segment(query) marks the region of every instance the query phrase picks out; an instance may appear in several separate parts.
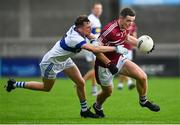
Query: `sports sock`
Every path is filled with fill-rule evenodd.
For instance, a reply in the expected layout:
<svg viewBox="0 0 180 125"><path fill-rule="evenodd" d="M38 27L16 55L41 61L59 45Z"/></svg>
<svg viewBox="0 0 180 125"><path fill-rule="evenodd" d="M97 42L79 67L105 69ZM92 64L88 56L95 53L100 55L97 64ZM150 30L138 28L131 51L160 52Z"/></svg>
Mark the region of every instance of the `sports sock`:
<svg viewBox="0 0 180 125"><path fill-rule="evenodd" d="M141 104L145 104L147 102L147 98L145 94L144 96L140 96L139 99Z"/></svg>
<svg viewBox="0 0 180 125"><path fill-rule="evenodd" d="M102 106L98 105L97 101L95 104L95 108L98 110L103 110Z"/></svg>
<svg viewBox="0 0 180 125"><path fill-rule="evenodd" d="M132 79L129 78L127 81L127 84L129 87L132 83L133 85Z"/></svg>
<svg viewBox="0 0 180 125"><path fill-rule="evenodd" d="M25 84L27 83L23 82L16 82L14 85L14 87L19 88L25 88Z"/></svg>
<svg viewBox="0 0 180 125"><path fill-rule="evenodd" d="M97 91L97 87L98 86L94 85L92 87L92 93L96 93Z"/></svg>
<svg viewBox="0 0 180 125"><path fill-rule="evenodd" d="M118 88L123 88L123 86L124 86L122 82L119 82L118 84Z"/></svg>
<svg viewBox="0 0 180 125"><path fill-rule="evenodd" d="M80 102L81 106L81 108L82 112L87 111L87 101L85 100Z"/></svg>

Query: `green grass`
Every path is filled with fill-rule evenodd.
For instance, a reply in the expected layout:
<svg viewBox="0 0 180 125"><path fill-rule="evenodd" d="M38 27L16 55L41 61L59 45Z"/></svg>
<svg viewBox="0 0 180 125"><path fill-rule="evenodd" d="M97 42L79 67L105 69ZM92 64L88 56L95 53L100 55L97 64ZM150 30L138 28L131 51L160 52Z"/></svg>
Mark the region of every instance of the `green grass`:
<svg viewBox="0 0 180 125"><path fill-rule="evenodd" d="M51 92L41 92L21 89L17 89L10 93L6 92L3 87L7 79L8 78L0 78L0 123L63 123L69 123L86 124L84 123L93 124L110 124L129 123L127 124L136 123L180 123L180 78L156 78L154 77L149 79L149 88L148 97L155 102L161 106L161 111L157 113L158 112L152 112L145 108L141 108L138 103L138 95L135 89L130 91L125 87L122 91L116 90L117 80L115 80L115 87L112 96L108 99L104 105L104 111L107 117L103 119L87 119L81 118L79 114L80 110L80 107L76 92L71 81L67 79L58 79ZM87 90L88 106L92 105L95 100L95 97L91 96L90 91L90 84L91 83L87 82ZM17 80L24 81L34 80L41 81L41 78L30 78L32 79L24 78L17 78Z"/></svg>

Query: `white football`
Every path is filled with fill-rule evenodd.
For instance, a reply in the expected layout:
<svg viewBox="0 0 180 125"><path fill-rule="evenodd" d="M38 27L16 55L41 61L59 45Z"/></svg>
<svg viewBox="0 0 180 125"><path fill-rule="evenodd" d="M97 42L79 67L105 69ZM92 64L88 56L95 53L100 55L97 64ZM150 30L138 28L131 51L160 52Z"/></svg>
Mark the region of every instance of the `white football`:
<svg viewBox="0 0 180 125"><path fill-rule="evenodd" d="M138 38L138 44L137 49L138 47L139 51L146 53L148 52L153 48L154 44L154 43L151 37L147 35L142 35L142 36Z"/></svg>

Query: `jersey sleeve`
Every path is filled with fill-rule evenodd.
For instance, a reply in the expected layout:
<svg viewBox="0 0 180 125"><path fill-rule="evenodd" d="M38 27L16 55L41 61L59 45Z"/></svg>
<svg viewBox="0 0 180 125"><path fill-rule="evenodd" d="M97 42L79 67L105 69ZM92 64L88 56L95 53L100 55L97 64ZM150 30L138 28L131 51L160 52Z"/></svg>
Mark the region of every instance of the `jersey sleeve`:
<svg viewBox="0 0 180 125"><path fill-rule="evenodd" d="M71 42L69 46L77 49L80 49L82 45L86 44L86 40L82 37L72 37L71 40Z"/></svg>

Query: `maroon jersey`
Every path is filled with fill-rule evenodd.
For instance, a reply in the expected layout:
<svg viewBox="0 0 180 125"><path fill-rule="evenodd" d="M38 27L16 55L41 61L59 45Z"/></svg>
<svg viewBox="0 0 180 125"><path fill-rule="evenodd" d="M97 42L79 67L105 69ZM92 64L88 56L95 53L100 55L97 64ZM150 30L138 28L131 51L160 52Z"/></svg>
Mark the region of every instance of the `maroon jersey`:
<svg viewBox="0 0 180 125"><path fill-rule="evenodd" d="M133 33L137 31L137 27L135 23L131 23L133 24L129 27L129 34L132 35L133 35ZM133 46L131 44L127 43L125 43L124 46L126 48L129 50L132 50L133 48Z"/></svg>
<svg viewBox="0 0 180 125"><path fill-rule="evenodd" d="M129 30L123 29L121 29L118 23L118 20L115 20L109 23L105 26L104 27L102 30L100 35L98 39L101 44L107 46L111 46L124 45L124 43L128 34L129 34ZM113 64L117 64L118 61L121 56L122 55L115 52L107 52L103 54L107 55L105 56L110 59ZM99 65L105 67L105 66L100 60L96 59L96 65Z"/></svg>

